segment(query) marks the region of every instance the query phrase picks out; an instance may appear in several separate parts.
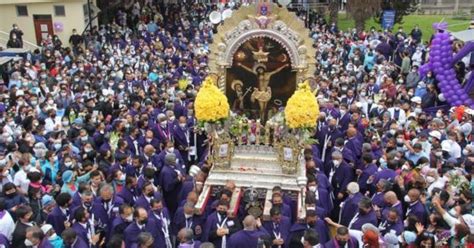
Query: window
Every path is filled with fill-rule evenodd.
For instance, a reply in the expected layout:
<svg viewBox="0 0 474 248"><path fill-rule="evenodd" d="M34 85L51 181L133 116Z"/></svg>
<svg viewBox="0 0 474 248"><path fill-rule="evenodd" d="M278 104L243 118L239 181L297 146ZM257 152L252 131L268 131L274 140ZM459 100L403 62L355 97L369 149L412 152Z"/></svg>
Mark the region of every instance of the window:
<svg viewBox="0 0 474 248"><path fill-rule="evenodd" d="M23 5L17 5L16 8L17 12L17 16L28 16L28 11L27 6Z"/></svg>
<svg viewBox="0 0 474 248"><path fill-rule="evenodd" d="M55 4L54 9L55 16L65 16L65 9L64 5L56 5Z"/></svg>

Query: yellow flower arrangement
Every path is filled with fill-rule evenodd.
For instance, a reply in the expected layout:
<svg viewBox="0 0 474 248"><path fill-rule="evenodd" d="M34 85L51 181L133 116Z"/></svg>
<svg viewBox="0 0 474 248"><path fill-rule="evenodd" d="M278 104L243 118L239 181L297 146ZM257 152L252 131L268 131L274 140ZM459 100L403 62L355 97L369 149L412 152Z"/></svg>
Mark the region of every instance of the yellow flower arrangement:
<svg viewBox="0 0 474 248"><path fill-rule="evenodd" d="M316 125L317 119L319 115L319 106L316 98L314 94L312 93L311 88L308 82L303 83L298 85L298 89L294 93L289 99L285 108L285 117L286 125L290 128L294 129L299 128L314 128Z"/></svg>
<svg viewBox="0 0 474 248"><path fill-rule="evenodd" d="M211 77L207 77L204 81L196 97L195 104L195 112L197 120L201 122L215 122L227 118L229 114L229 106L227 97L217 88L215 79Z"/></svg>

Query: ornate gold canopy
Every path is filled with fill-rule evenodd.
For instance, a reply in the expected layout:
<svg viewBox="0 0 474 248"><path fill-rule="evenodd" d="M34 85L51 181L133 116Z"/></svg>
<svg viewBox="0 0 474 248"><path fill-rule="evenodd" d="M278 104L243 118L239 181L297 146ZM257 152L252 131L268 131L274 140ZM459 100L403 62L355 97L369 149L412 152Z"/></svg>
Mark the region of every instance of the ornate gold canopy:
<svg viewBox="0 0 474 248"><path fill-rule="evenodd" d="M254 38L261 38L266 37L277 42L286 50L290 57L291 69L296 72L296 83L300 83L309 78L314 77L315 67L315 51L313 47L313 41L310 37L309 30L305 27L304 22L293 13L284 8L280 8L276 4L272 4L271 8L271 12L266 15L258 15L257 6L253 5L242 7L234 12L231 18L226 19L225 22L218 27L218 31L210 48L209 65L211 72L219 75L218 87L225 92L226 78L226 70L233 66L233 59L236 52L243 43ZM257 56L262 55L257 53Z"/></svg>

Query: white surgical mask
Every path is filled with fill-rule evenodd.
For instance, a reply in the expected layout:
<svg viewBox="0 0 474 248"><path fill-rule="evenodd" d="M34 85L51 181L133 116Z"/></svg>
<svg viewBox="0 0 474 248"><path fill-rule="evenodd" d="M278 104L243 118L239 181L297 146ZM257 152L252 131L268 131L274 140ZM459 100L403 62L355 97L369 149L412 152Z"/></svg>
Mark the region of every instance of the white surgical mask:
<svg viewBox="0 0 474 248"><path fill-rule="evenodd" d="M410 197L407 195L404 196L404 201L408 203L412 202L411 201Z"/></svg>
<svg viewBox="0 0 474 248"><path fill-rule="evenodd" d="M34 246L34 244L29 240L27 239L26 238L24 242L25 246L30 247Z"/></svg>
<svg viewBox="0 0 474 248"><path fill-rule="evenodd" d="M333 160L333 162L334 166L338 167L340 165L341 161L337 160Z"/></svg>
<svg viewBox="0 0 474 248"><path fill-rule="evenodd" d="M133 220L133 215L130 215L128 216L124 219L128 222L132 222Z"/></svg>
<svg viewBox="0 0 474 248"><path fill-rule="evenodd" d="M317 188L316 186L311 186L307 188L310 190L308 191L315 192Z"/></svg>
<svg viewBox="0 0 474 248"><path fill-rule="evenodd" d="M71 167L72 166L72 162L66 162L63 164L67 167Z"/></svg>

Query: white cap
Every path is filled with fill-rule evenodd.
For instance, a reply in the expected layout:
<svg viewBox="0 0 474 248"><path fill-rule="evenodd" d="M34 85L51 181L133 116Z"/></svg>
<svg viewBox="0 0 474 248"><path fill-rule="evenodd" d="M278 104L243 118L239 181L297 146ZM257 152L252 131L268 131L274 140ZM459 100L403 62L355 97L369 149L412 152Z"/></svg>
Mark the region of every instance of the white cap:
<svg viewBox="0 0 474 248"><path fill-rule="evenodd" d="M417 96L416 96L412 98L411 97L411 102L418 103L416 104L421 104L421 98Z"/></svg>
<svg viewBox="0 0 474 248"><path fill-rule="evenodd" d="M435 138L439 140L441 140L441 133L439 131L435 130L433 132L432 130L429 134L430 136Z"/></svg>
<svg viewBox="0 0 474 248"><path fill-rule="evenodd" d="M45 225L41 226L41 229L44 234L45 234L53 228L52 225L48 224L43 224Z"/></svg>

